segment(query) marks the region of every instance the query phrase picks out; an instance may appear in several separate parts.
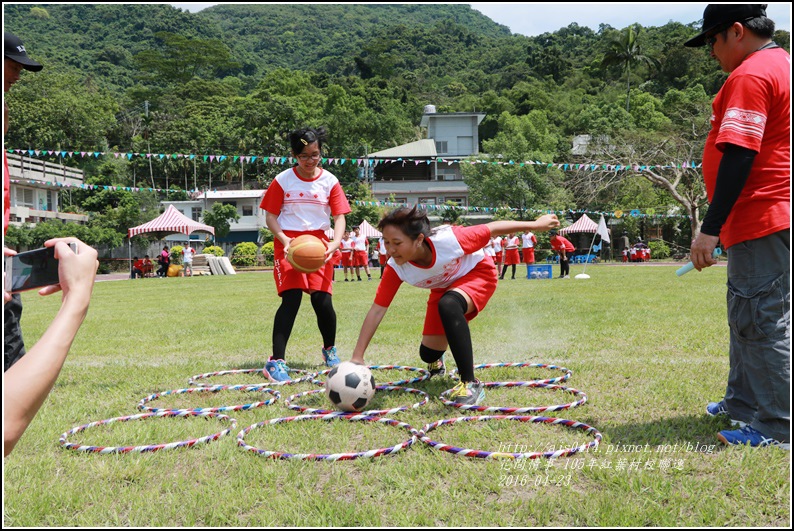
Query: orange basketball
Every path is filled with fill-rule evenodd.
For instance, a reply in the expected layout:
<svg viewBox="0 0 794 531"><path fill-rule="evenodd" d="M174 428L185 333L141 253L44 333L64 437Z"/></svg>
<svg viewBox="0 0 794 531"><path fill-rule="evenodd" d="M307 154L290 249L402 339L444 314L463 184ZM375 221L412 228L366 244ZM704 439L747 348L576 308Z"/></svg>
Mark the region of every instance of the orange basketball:
<svg viewBox="0 0 794 531"><path fill-rule="evenodd" d="M287 259L292 266L299 271L305 273L311 273L317 271L324 266L326 247L322 240L312 235L302 235L293 239L290 243L287 255Z"/></svg>

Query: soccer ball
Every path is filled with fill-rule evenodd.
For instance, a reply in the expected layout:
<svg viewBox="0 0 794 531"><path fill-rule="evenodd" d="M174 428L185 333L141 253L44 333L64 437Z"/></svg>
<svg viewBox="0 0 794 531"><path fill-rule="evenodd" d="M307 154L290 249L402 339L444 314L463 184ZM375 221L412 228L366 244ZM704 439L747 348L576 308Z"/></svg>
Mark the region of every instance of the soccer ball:
<svg viewBox="0 0 794 531"><path fill-rule="evenodd" d="M359 412L366 407L375 394L375 381L370 370L365 366L346 361L340 363L329 372L325 387L326 395L338 410L352 412Z"/></svg>

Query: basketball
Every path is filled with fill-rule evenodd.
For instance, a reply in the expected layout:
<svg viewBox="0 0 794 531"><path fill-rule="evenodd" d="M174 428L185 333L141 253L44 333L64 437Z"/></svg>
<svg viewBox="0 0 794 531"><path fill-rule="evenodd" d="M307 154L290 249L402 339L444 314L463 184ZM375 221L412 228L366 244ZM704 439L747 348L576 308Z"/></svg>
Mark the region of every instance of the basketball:
<svg viewBox="0 0 794 531"><path fill-rule="evenodd" d="M290 243L287 255L287 259L292 266L299 271L305 273L311 273L317 271L322 268L325 262L325 257L326 247L320 238L310 235L302 235L293 239Z"/></svg>

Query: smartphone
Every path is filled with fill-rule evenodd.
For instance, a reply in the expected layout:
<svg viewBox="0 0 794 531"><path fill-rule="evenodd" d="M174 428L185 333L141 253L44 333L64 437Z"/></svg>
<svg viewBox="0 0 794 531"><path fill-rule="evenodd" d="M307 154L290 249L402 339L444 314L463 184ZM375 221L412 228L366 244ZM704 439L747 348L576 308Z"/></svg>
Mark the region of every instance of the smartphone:
<svg viewBox="0 0 794 531"><path fill-rule="evenodd" d="M54 256L55 246L20 253L16 255L6 257L5 278L5 292L15 293L59 284L58 261ZM77 243L68 243L73 252L77 253Z"/></svg>

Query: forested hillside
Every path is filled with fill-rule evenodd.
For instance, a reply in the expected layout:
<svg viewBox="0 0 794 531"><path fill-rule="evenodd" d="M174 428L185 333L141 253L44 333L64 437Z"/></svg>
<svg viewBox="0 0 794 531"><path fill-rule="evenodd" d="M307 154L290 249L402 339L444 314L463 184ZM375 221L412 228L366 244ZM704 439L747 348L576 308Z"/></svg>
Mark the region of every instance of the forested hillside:
<svg viewBox="0 0 794 531"><path fill-rule="evenodd" d="M422 138L418 124L425 105L434 104L440 112L478 111L488 114L480 127L482 157L545 163L527 168L473 165L465 171L475 205L566 209L701 208L704 203L695 170L675 184L693 205L673 200L668 188L639 171L600 171L606 165L679 166L659 172L672 181L682 162L699 160L708 123L710 101L726 77L704 49L685 48L682 43L697 32L698 24L618 28L602 25L597 32L575 24L534 38L515 35L465 4L220 5L194 14L161 4L4 4L4 27L22 38L32 56L46 66L39 74L26 73L8 95L12 123L5 141L6 149L53 150L56 154L66 152L108 152L197 155L198 164L161 155L155 164L145 158L65 157L65 163L81 165L96 183L128 186L144 182L155 188L231 183L264 186L280 168L259 162L240 166L237 156L287 156L286 133L302 125L326 125L330 132L327 156L352 158ZM606 140L583 155L571 154L573 136L584 134ZM334 168L356 197L366 197L354 167ZM789 50L789 34L778 32L776 41ZM75 203L75 210L107 208Z"/></svg>

